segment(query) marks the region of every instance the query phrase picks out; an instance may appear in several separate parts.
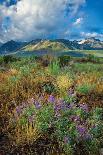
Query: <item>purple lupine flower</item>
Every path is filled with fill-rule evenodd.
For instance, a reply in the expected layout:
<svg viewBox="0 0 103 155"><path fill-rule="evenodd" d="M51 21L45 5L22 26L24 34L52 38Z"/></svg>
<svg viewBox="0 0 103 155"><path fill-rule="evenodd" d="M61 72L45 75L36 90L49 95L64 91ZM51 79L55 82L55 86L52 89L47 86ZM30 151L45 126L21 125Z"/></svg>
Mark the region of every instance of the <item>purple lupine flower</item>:
<svg viewBox="0 0 103 155"><path fill-rule="evenodd" d="M34 104L36 108L36 109L40 109L41 108L41 104L37 101L36 100Z"/></svg>
<svg viewBox="0 0 103 155"><path fill-rule="evenodd" d="M72 115L72 117L71 115L69 119L74 122L76 123L80 123L81 118L78 116Z"/></svg>
<svg viewBox="0 0 103 155"><path fill-rule="evenodd" d="M74 104L70 104L68 105L67 103L66 107L69 109L71 109L75 107L75 105Z"/></svg>
<svg viewBox="0 0 103 155"><path fill-rule="evenodd" d="M65 101L61 99L60 99L56 102L58 103L54 105L54 110L57 111L62 110L66 108Z"/></svg>
<svg viewBox="0 0 103 155"><path fill-rule="evenodd" d="M17 106L16 109L17 114L18 114L19 116L22 111L21 107L19 106Z"/></svg>
<svg viewBox="0 0 103 155"><path fill-rule="evenodd" d="M50 95L48 99L48 102L53 103L55 102L55 97L52 95Z"/></svg>
<svg viewBox="0 0 103 155"><path fill-rule="evenodd" d="M80 108L86 112L90 111L88 109L88 105L86 104L80 104L80 106L79 104Z"/></svg>
<svg viewBox="0 0 103 155"><path fill-rule="evenodd" d="M86 128L84 126L80 125L76 127L78 128L77 129L80 134L80 135L84 135L86 132Z"/></svg>
<svg viewBox="0 0 103 155"><path fill-rule="evenodd" d="M74 122L79 123L81 119L80 118L79 116L75 116L74 118Z"/></svg>
<svg viewBox="0 0 103 155"><path fill-rule="evenodd" d="M55 105L54 108L55 111L58 111L62 109L62 105Z"/></svg>

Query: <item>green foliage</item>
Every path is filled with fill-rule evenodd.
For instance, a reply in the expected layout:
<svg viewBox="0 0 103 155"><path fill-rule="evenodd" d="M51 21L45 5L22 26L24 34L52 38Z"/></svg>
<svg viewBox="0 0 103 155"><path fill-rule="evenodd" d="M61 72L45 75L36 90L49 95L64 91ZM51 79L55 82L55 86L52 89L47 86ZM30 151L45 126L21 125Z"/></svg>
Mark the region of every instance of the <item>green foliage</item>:
<svg viewBox="0 0 103 155"><path fill-rule="evenodd" d="M20 69L21 75L25 77L25 76L29 76L31 71L31 69L28 65L26 66L20 67Z"/></svg>
<svg viewBox="0 0 103 155"><path fill-rule="evenodd" d="M103 64L99 64L87 63L75 63L72 68L74 72L83 72L87 73L94 72L102 71L103 65Z"/></svg>
<svg viewBox="0 0 103 155"><path fill-rule="evenodd" d="M26 126L28 122L25 116L23 116L19 119L19 123L18 124L23 127L24 126L25 127Z"/></svg>
<svg viewBox="0 0 103 155"><path fill-rule="evenodd" d="M40 132L44 132L48 131L48 130L51 126L53 119L54 113L53 106L51 105L45 106L47 105L43 106L43 108L39 109L41 110L37 112L37 127L39 131L40 129Z"/></svg>
<svg viewBox="0 0 103 155"><path fill-rule="evenodd" d="M57 91L56 86L55 88L54 84L51 83L53 82L44 82L42 85L42 87L43 91L49 94L54 93L58 92Z"/></svg>
<svg viewBox="0 0 103 155"><path fill-rule="evenodd" d="M19 76L12 76L8 78L8 81L12 87L14 84L14 87L17 83L18 82L20 81L21 77Z"/></svg>
<svg viewBox="0 0 103 155"><path fill-rule="evenodd" d="M0 56L0 65L3 64L4 60L2 56Z"/></svg>
<svg viewBox="0 0 103 155"><path fill-rule="evenodd" d="M59 74L60 70L60 67L59 62L56 58L56 60L52 61L48 67L50 72L52 75L56 75Z"/></svg>
<svg viewBox="0 0 103 155"><path fill-rule="evenodd" d="M99 153L98 146L99 148L98 140L94 138L93 137L92 141L85 141L84 145L86 146L87 152L91 155L98 155Z"/></svg>
<svg viewBox="0 0 103 155"><path fill-rule="evenodd" d="M57 59L59 59L60 66L67 66L71 58L70 56L64 55L65 56L61 56Z"/></svg>
<svg viewBox="0 0 103 155"><path fill-rule="evenodd" d="M76 87L77 92L81 94L88 95L95 87L95 85L92 85L90 84L85 83Z"/></svg>
<svg viewBox="0 0 103 155"><path fill-rule="evenodd" d="M35 57L29 57L27 58L22 58L21 60L14 62L10 63L10 66L11 68L19 70L20 68L25 67L33 68L37 67L37 63L36 62Z"/></svg>
<svg viewBox="0 0 103 155"><path fill-rule="evenodd" d="M89 54L87 56L87 61L93 62L96 63L102 62L99 60L101 59L93 55Z"/></svg>
<svg viewBox="0 0 103 155"><path fill-rule="evenodd" d="M12 62L14 62L20 59L11 55L6 55L8 56L3 56L3 60L5 64Z"/></svg>

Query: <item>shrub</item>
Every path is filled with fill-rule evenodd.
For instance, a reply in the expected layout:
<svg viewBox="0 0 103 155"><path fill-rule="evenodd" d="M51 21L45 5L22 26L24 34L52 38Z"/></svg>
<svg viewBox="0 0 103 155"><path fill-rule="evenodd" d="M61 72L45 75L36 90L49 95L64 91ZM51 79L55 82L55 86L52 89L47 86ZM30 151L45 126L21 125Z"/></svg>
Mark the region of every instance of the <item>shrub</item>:
<svg viewBox="0 0 103 155"><path fill-rule="evenodd" d="M32 69L36 67L37 67L37 63L36 62L35 57L30 57L26 58L22 58L21 60L14 62L10 63L10 68L11 68L15 69L20 70L20 68L25 67L32 68Z"/></svg>
<svg viewBox="0 0 103 155"><path fill-rule="evenodd" d="M67 66L68 65L71 58L70 56L64 55L65 56L61 56L57 59L59 59L60 66L62 67L63 66Z"/></svg>
<svg viewBox="0 0 103 155"><path fill-rule="evenodd" d="M57 91L56 87L55 86L52 82L48 81L50 82L43 82L42 87L43 91L49 94L54 93L58 92Z"/></svg>
<svg viewBox="0 0 103 155"><path fill-rule="evenodd" d="M73 85L73 81L67 74L65 75L58 75L56 79L57 83L57 88L58 86L59 90L63 92L64 91L71 87Z"/></svg>
<svg viewBox="0 0 103 155"><path fill-rule="evenodd" d="M60 70L60 68L59 61L57 60L53 60L48 67L50 74L55 75L59 74Z"/></svg>
<svg viewBox="0 0 103 155"><path fill-rule="evenodd" d="M89 54L87 57L87 61L94 62L95 63L99 63L100 61L101 60L97 57L93 55Z"/></svg>
<svg viewBox="0 0 103 155"><path fill-rule="evenodd" d="M86 95L90 94L95 87L95 85L90 85L92 84L83 83L85 84L81 84L76 87L77 92L81 94Z"/></svg>
<svg viewBox="0 0 103 155"><path fill-rule="evenodd" d="M0 56L0 65L3 64L4 60L2 56Z"/></svg>
<svg viewBox="0 0 103 155"><path fill-rule="evenodd" d="M10 62L14 62L20 59L18 58L17 58L11 55L6 55L8 56L3 56L3 60L5 64L6 62L6 64Z"/></svg>
<svg viewBox="0 0 103 155"><path fill-rule="evenodd" d="M73 154L77 148L75 148L81 144L82 144L83 148L83 149L87 151L87 154L93 153L95 155L98 151L100 147L100 141L99 141L103 135L102 130L102 108L97 108L90 111L89 110L87 104L80 104L76 103L76 104L72 102L70 103L66 100L62 98L63 99L58 99L51 95L48 98L48 100L44 105L43 100L44 100L42 96L42 98L34 99L33 98L28 101L28 103L23 103L22 105L18 106L14 112L13 117L11 122L15 125L16 129L18 128L19 132L19 136L21 136L17 138L22 138L22 140L28 140L27 138L29 134L31 131L30 135L35 136L30 138L32 141L33 137L36 141L38 139L40 135L46 134L49 133L49 130L52 129L49 135L49 138L57 140L59 144L62 148L63 152L68 155L69 154ZM22 136L22 132L25 131L25 135L23 134L24 138ZM15 135L17 137L18 132L16 132ZM28 131L29 127L31 127L30 131ZM79 151L75 153L79 154ZM36 130L38 134L35 133Z"/></svg>

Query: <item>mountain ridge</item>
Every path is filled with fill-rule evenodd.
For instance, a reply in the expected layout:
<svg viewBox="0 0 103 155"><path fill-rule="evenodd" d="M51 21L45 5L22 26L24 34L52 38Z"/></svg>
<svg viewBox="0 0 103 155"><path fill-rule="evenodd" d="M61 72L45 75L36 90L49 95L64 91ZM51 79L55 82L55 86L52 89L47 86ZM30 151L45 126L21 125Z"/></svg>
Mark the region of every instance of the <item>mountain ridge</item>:
<svg viewBox="0 0 103 155"><path fill-rule="evenodd" d="M36 39L29 42L20 42L14 41L12 40L7 42L3 44L1 44L0 49L0 54L7 54L20 51L29 51L29 52L41 50L55 51L59 51L76 50L103 50L103 41L100 40L92 37L93 38L87 38L83 40L78 40L80 41L76 40L72 41L65 39L57 39L51 40L43 39L45 40L41 39Z"/></svg>
<svg viewBox="0 0 103 155"><path fill-rule="evenodd" d="M91 50L89 49L94 50L99 50L99 49L103 50L103 41L100 41L100 40L93 37L89 38L87 38L83 40L78 42L79 46L80 44L81 49L87 50Z"/></svg>
<svg viewBox="0 0 103 155"><path fill-rule="evenodd" d="M21 47L26 45L26 42L17 42L13 40L11 40L5 43L0 46L0 54L7 54L15 51L16 50L21 48Z"/></svg>

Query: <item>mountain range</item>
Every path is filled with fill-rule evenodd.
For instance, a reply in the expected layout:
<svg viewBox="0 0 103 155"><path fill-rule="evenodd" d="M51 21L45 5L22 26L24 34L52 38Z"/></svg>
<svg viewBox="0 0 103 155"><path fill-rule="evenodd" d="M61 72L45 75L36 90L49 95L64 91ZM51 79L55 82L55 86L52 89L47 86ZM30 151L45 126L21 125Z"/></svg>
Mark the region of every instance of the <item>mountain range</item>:
<svg viewBox="0 0 103 155"><path fill-rule="evenodd" d="M17 42L12 40L10 41L9 41L3 44L1 42L0 49L0 54L8 54L14 52L15 50L19 50L21 48L26 45L26 42Z"/></svg>
<svg viewBox="0 0 103 155"><path fill-rule="evenodd" d="M95 38L86 38L88 39L80 40L76 40L72 41L64 39L47 40L38 39L34 40L33 40L29 42L17 42L12 40L5 43L4 44L0 43L0 54L7 54L17 52L23 51L23 52L27 51L28 52L44 50L51 51L60 51L77 50L103 50L103 41L100 40Z"/></svg>

